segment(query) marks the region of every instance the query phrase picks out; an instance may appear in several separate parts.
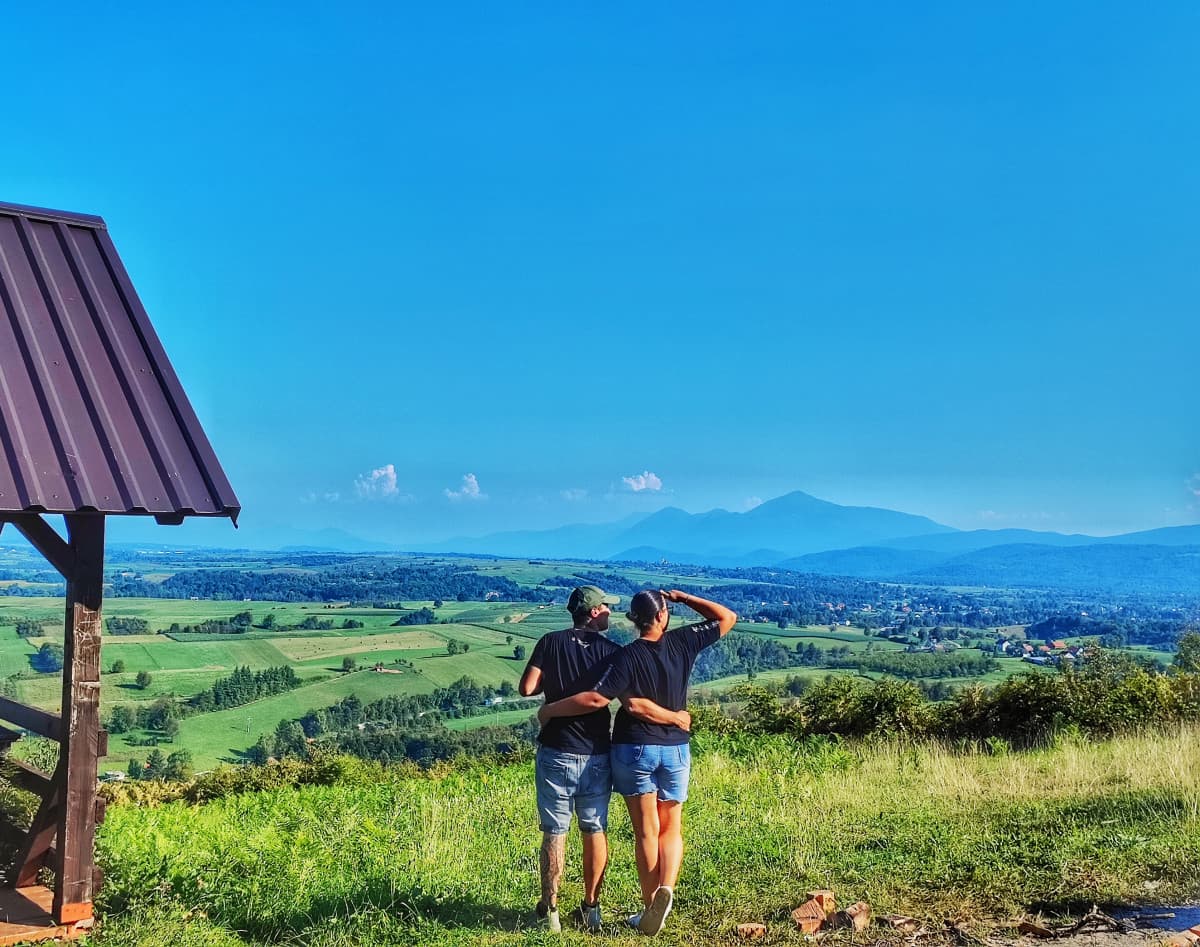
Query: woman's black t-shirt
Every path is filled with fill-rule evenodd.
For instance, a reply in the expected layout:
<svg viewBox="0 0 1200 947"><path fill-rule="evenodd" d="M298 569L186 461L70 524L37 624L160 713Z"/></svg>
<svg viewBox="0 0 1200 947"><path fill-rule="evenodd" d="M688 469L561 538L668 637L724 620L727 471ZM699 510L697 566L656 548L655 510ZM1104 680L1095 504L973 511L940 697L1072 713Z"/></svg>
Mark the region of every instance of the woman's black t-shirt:
<svg viewBox="0 0 1200 947"><path fill-rule="evenodd" d="M693 665L700 651L721 638L719 621L710 620L666 631L657 641L638 639L621 649L600 673L594 689L609 699L623 696L648 698L667 710L676 711L685 709L688 684ZM622 707L617 713L612 735L613 744L681 745L689 742L690 734L678 726L651 723L635 718Z"/></svg>

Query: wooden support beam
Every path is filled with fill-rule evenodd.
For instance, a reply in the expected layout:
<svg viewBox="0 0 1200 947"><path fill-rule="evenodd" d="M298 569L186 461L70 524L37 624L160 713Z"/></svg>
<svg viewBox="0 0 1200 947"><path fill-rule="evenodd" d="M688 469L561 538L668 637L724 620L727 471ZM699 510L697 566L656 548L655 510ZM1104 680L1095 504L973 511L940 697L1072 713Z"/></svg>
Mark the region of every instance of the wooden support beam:
<svg viewBox="0 0 1200 947"><path fill-rule="evenodd" d="M0 718L25 729L54 740L61 740L63 732L62 717L58 714L41 710L0 695Z"/></svg>
<svg viewBox="0 0 1200 947"><path fill-rule="evenodd" d="M34 816L24 842L15 860L9 883L14 887L24 887L35 884L38 872L46 862L57 833L66 780L66 764L62 755L51 779L51 791L42 797L42 801Z"/></svg>
<svg viewBox="0 0 1200 947"><path fill-rule="evenodd" d="M60 574L69 581L75 569L75 552L71 544L63 540L55 530L38 514L10 514L8 519ZM77 514L72 516L79 518Z"/></svg>
<svg viewBox="0 0 1200 947"><path fill-rule="evenodd" d="M95 807L100 740L100 656L104 523L102 515L66 514L72 569L68 575L62 711L65 730L59 760L65 767L66 778L63 805L58 814L58 865L52 913L61 925L91 917L94 888L94 863Z"/></svg>

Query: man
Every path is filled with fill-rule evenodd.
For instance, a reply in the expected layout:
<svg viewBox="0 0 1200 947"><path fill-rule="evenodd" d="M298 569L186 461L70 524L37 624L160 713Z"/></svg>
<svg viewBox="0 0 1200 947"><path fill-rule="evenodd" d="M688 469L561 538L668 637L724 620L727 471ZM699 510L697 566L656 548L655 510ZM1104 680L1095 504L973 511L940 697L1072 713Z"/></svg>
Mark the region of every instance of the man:
<svg viewBox="0 0 1200 947"><path fill-rule="evenodd" d="M619 696L623 705L612 734L611 763L615 789L626 799L635 836L635 854L645 910L629 918L629 923L650 936L659 933L672 906L683 855L682 806L687 798L690 773L690 728L673 723L668 708L684 708L691 671L699 652L730 632L737 620L736 614L722 604L680 591L645 590L634 596L626 617L638 628L640 636L604 667L590 689L582 687L560 701L547 703L537 715L544 726L592 712ZM669 630L670 603L683 603L701 616L704 621ZM640 699L650 699L661 717L627 712Z"/></svg>
<svg viewBox="0 0 1200 947"><path fill-rule="evenodd" d="M543 836L540 853L541 894L536 911L551 931L561 930L557 899L565 862L565 840L574 811L582 834L584 896L577 918L589 931L599 932L602 922L599 899L608 857L606 830L612 783L609 756L611 719L606 702L585 714L549 721L540 732L535 771L538 810ZM610 607L621 601L595 586L581 586L572 592L566 605L573 619L573 628L544 635L535 646L518 688L524 697L544 692L548 704L593 688L600 672L621 648L602 634L609 628ZM649 701L634 701L628 711L644 719L690 728L690 715L666 711Z"/></svg>

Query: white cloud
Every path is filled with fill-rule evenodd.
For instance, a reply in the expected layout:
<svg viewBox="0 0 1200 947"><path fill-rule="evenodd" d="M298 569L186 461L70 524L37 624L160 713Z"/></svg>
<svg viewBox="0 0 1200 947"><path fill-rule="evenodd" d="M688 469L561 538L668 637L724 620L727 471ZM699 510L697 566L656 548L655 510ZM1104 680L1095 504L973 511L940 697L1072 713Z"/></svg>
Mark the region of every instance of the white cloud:
<svg viewBox="0 0 1200 947"><path fill-rule="evenodd" d="M354 484L356 493L360 498L366 499L389 498L398 498L399 494L396 473L394 465L390 463L357 477Z"/></svg>
<svg viewBox="0 0 1200 947"><path fill-rule="evenodd" d="M476 476L472 473L468 473L463 476L461 489L453 491L448 488L444 490L446 497L452 501L473 500L482 500L487 499L487 495L482 492Z"/></svg>
<svg viewBox="0 0 1200 947"><path fill-rule="evenodd" d="M762 498L757 496L749 496L743 500L742 505L743 511L748 511L753 509L760 505L764 502Z"/></svg>
<svg viewBox="0 0 1200 947"><path fill-rule="evenodd" d="M570 488L560 491L561 498L569 502L579 502L585 500L588 495L588 490L581 488Z"/></svg>
<svg viewBox="0 0 1200 947"><path fill-rule="evenodd" d="M1198 472L1191 477L1188 486L1188 488L1193 495L1200 498L1200 472Z"/></svg>
<svg viewBox="0 0 1200 947"><path fill-rule="evenodd" d="M648 491L657 492L661 490L663 486L662 480L655 474L647 470L642 473L627 477L622 477L622 481L634 492L641 492Z"/></svg>

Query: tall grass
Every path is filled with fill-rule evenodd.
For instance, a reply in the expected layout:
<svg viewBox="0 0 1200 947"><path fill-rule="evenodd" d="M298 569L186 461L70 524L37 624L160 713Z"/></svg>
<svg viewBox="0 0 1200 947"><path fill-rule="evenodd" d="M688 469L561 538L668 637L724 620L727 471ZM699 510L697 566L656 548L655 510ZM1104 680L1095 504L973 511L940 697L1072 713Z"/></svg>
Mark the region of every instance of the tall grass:
<svg viewBox="0 0 1200 947"><path fill-rule="evenodd" d="M1200 896L1200 729L1189 727L1162 734L1124 737L1100 744L1069 738L1048 749L1018 754L959 753L943 747L890 744L849 747L823 740L799 742L784 736L700 736L685 824L687 848L677 907L659 943L706 944L729 937L734 923L765 919L779 940L799 939L787 929L786 914L811 887L833 887L843 901L867 899L879 910L938 916L1000 917L1033 905L1186 899ZM559 942L529 929L538 884L531 766L520 765L419 775L399 771L330 786L309 786L232 796L197 806L175 803L155 809L115 806L101 832L100 848L106 873L102 945L307 943L322 947L422 943L501 944ZM612 862L604 899L609 919L637 906L628 817L615 796L611 819ZM577 836L572 836L563 903L569 907L580 895ZM612 928L616 943L638 943L639 937ZM584 944L590 937L568 931L564 940Z"/></svg>

